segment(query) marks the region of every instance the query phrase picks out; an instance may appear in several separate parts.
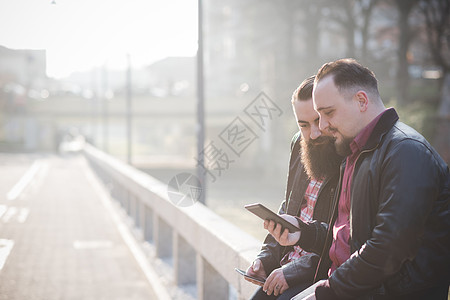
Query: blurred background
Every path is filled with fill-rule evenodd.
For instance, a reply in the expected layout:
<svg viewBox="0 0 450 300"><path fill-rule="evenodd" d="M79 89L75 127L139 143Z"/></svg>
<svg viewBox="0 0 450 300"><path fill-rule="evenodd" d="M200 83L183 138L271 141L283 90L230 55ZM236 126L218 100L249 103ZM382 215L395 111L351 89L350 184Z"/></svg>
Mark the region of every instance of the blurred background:
<svg viewBox="0 0 450 300"><path fill-rule="evenodd" d="M181 172L196 173L199 152L204 158L203 187L206 205L217 213L258 238L263 238L264 231L259 220L242 208L245 203L261 202L276 211L284 196L291 137L298 130L290 104L291 94L304 78L314 74L323 63L340 58L353 57L374 71L379 81L380 93L386 105L397 108L402 120L423 134L446 160L450 162L450 0L227 0L164 0L94 0L0 0L0 153L62 153L79 150L79 142L84 140L166 183ZM202 14L197 13L201 2Z"/></svg>

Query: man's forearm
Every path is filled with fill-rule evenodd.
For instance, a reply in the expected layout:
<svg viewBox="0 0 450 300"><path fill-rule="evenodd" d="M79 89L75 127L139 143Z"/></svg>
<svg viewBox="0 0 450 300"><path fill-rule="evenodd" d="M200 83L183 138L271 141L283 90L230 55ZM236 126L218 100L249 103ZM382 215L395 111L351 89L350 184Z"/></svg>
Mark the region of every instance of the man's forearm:
<svg viewBox="0 0 450 300"><path fill-rule="evenodd" d="M263 262L264 268L267 274L270 274L271 271L280 266L280 262L282 253L284 247L278 244L274 238L269 234L266 237L261 249L261 250L257 256L258 260L259 259Z"/></svg>
<svg viewBox="0 0 450 300"><path fill-rule="evenodd" d="M300 238L297 244L298 245L308 252L321 253L325 245L328 228L328 224L323 222L315 221L305 223L309 226L305 226L302 228Z"/></svg>

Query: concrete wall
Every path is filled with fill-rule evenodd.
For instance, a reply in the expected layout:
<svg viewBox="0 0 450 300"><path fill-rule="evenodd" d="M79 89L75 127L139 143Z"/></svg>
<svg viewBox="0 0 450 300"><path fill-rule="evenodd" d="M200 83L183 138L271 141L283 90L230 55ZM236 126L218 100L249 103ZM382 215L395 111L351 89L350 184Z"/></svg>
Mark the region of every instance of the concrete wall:
<svg viewBox="0 0 450 300"><path fill-rule="evenodd" d="M110 188L112 197L117 199L132 220L141 242L151 244L157 257L171 262L172 283L181 288L185 286L196 286L192 296L202 300L211 299L248 299L257 286L246 282L233 268L246 269L254 259L262 243L244 232L234 225L220 217L203 205L199 203L183 208L174 205L168 197L166 185L146 174L106 154L88 144L84 149L84 153L97 173L103 178Z"/></svg>

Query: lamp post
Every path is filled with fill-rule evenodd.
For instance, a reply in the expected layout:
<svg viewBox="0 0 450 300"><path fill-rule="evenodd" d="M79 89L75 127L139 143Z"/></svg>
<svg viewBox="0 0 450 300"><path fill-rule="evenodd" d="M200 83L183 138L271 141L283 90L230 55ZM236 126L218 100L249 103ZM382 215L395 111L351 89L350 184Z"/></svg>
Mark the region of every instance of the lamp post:
<svg viewBox="0 0 450 300"><path fill-rule="evenodd" d="M197 63L197 134L197 176L200 182L202 190L200 194L199 201L204 204L206 204L206 178L204 162L204 138L205 134L204 129L204 90L203 57L203 21L202 0L198 0L198 40Z"/></svg>
<svg viewBox="0 0 450 300"><path fill-rule="evenodd" d="M103 150L104 152L108 152L108 105L107 84L107 74L106 63L103 67L102 72L102 100L103 108L102 106L103 120Z"/></svg>
<svg viewBox="0 0 450 300"><path fill-rule="evenodd" d="M128 63L127 72L127 77L126 75L127 81L126 101L127 105L126 113L127 135L127 160L128 164L132 165L132 88L131 59L130 54L127 54L127 65Z"/></svg>

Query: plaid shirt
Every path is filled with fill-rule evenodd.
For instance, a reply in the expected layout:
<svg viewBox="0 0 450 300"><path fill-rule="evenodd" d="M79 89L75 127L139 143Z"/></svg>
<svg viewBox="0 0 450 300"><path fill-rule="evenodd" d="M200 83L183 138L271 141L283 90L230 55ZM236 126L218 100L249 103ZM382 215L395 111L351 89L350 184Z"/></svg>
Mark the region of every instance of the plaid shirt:
<svg viewBox="0 0 450 300"><path fill-rule="evenodd" d="M323 179L318 181L311 179L304 196L306 200L306 204L303 205L299 217L304 222L312 221L313 217L314 208L316 204L320 188L323 183ZM294 246L294 250L286 254L281 261L280 265L286 264L293 260L295 260L309 253L305 251L299 246Z"/></svg>

